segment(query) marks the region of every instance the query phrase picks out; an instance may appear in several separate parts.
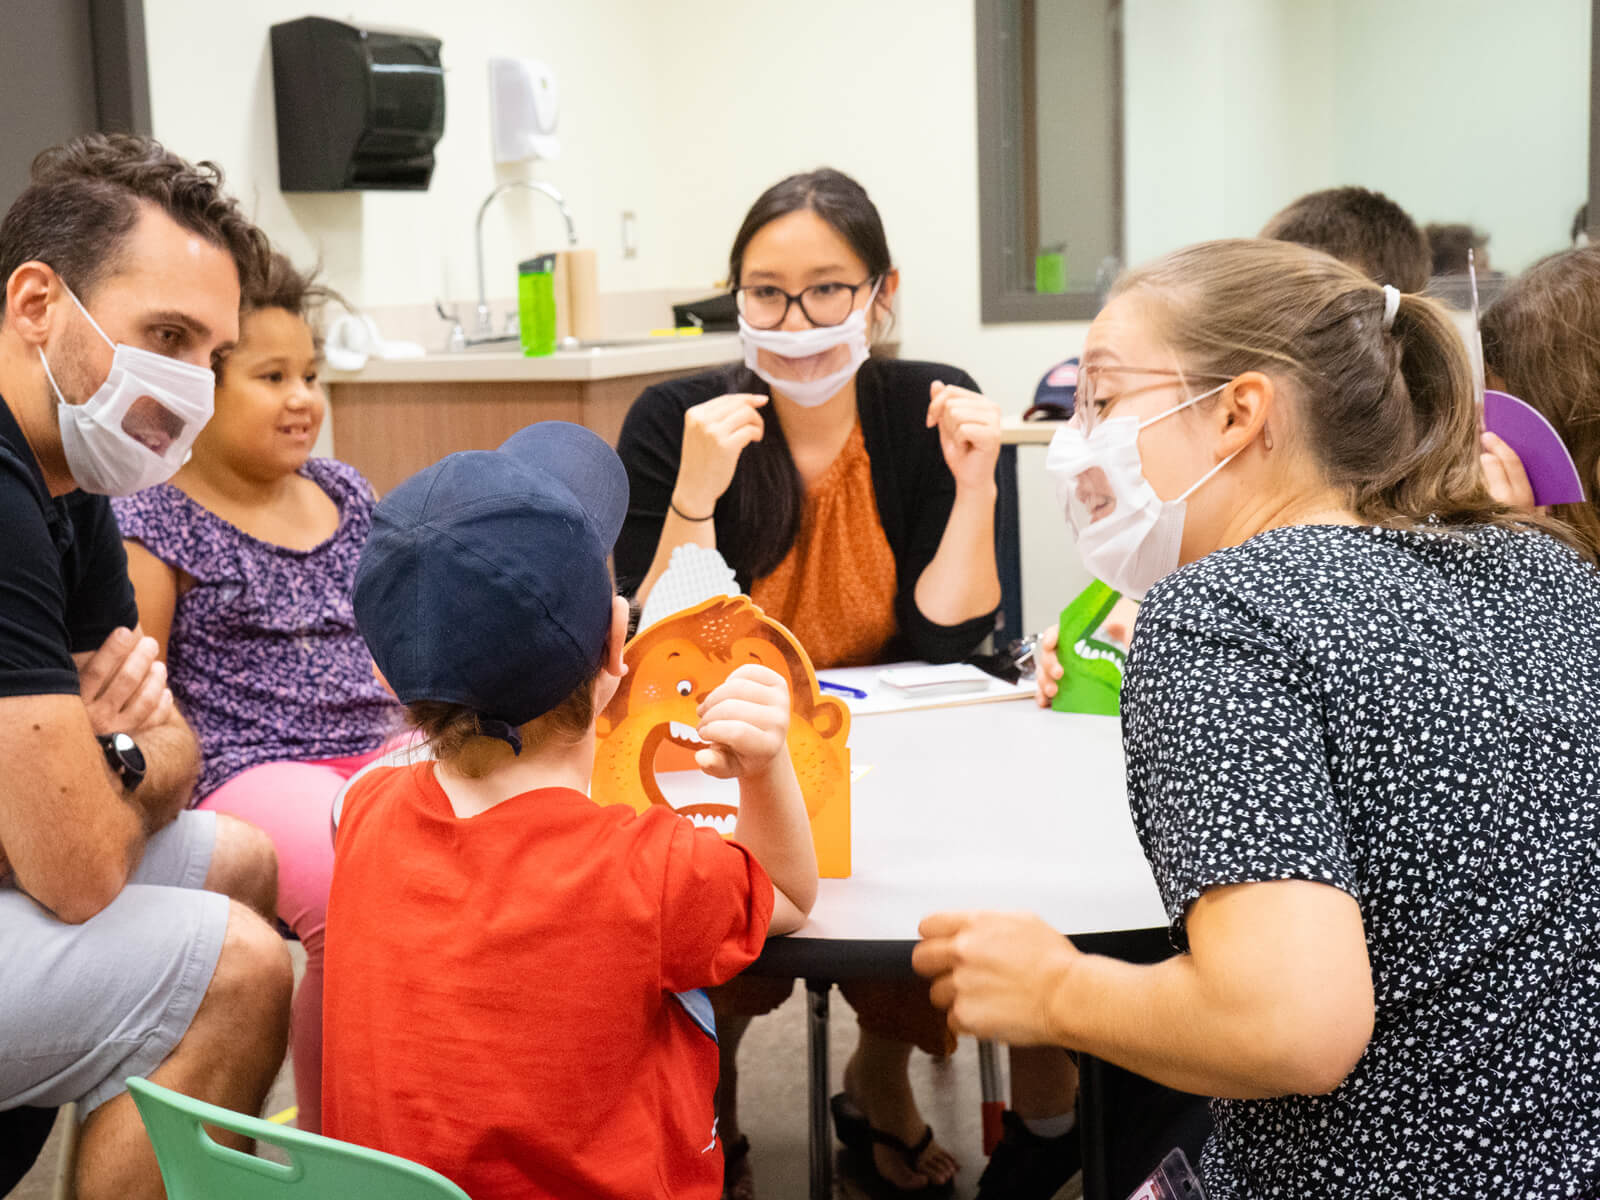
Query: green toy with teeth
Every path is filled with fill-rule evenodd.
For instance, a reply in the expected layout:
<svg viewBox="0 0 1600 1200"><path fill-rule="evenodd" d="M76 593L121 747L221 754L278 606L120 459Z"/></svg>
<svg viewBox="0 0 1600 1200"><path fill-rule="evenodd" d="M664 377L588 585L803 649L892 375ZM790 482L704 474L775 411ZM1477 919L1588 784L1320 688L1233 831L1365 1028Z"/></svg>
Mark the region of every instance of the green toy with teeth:
<svg viewBox="0 0 1600 1200"><path fill-rule="evenodd" d="M1121 647L1093 636L1120 598L1120 593L1096 579L1064 609L1060 619L1057 654L1064 672L1050 706L1054 711L1120 716L1120 692L1126 653Z"/></svg>

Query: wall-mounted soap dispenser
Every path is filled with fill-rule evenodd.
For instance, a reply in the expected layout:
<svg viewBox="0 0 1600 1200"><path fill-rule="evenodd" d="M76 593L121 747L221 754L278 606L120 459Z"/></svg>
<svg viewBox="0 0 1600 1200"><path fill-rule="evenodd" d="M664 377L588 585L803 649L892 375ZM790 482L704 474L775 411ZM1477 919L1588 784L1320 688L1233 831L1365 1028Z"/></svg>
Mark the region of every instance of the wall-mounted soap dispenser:
<svg viewBox="0 0 1600 1200"><path fill-rule="evenodd" d="M559 155L559 141L556 132L559 109L559 90L555 76L548 64L538 60L491 56L489 63L491 126L495 163L506 163L537 159L556 159Z"/></svg>
<svg viewBox="0 0 1600 1200"><path fill-rule="evenodd" d="M307 17L271 26L280 185L284 192L329 191L359 189L426 190L434 167L433 150L443 132L446 105L439 39L415 32L361 28L325 18Z"/></svg>

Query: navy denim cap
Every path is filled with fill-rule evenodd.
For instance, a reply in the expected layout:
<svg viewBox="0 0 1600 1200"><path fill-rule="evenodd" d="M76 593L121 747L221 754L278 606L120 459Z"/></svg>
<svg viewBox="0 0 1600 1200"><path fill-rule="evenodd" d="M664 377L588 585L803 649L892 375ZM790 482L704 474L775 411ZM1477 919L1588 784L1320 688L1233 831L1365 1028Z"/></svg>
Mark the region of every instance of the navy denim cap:
<svg viewBox="0 0 1600 1200"><path fill-rule="evenodd" d="M611 626L614 589L608 559L628 506L627 472L611 447L590 430L567 422L544 421L515 433L496 450L454 453L403 482L377 505L372 529L358 564L354 595L355 618L378 667L403 704L427 699L465 705L492 721L518 727L554 708L600 668Z"/></svg>
<svg viewBox="0 0 1600 1200"><path fill-rule="evenodd" d="M1073 356L1058 363L1047 371L1037 386L1032 405L1024 415L1024 419L1033 419L1032 414L1050 419L1069 419L1074 411L1080 363L1078 356Z"/></svg>

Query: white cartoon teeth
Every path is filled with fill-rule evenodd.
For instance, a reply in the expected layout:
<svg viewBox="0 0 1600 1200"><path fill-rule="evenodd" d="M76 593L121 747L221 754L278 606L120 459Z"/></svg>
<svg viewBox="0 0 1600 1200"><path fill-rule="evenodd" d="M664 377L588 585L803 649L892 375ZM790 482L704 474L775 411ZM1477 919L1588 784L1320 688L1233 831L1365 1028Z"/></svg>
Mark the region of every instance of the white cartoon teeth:
<svg viewBox="0 0 1600 1200"><path fill-rule="evenodd" d="M715 816L701 813L687 814L696 828L709 828L724 836L733 834L736 822L736 814L719 815Z"/></svg>
<svg viewBox="0 0 1600 1200"><path fill-rule="evenodd" d="M681 741L692 743L697 747L708 745L700 737L695 727L679 721L672 721L669 728L670 736Z"/></svg>

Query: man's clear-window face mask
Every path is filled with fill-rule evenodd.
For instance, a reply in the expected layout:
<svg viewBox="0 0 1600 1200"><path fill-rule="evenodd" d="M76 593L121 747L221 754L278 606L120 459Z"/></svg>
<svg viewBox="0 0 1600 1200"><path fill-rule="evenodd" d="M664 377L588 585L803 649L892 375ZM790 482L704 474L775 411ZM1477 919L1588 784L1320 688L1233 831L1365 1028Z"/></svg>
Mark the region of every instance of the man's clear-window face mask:
<svg viewBox="0 0 1600 1200"><path fill-rule="evenodd" d="M38 348L40 361L55 397L63 451L74 481L85 491L111 495L126 495L169 479L183 463L195 439L213 412L214 376L210 370L112 340L63 280L62 289L98 337L113 349L112 362L104 383L82 401L70 404L58 386L42 347Z"/></svg>

